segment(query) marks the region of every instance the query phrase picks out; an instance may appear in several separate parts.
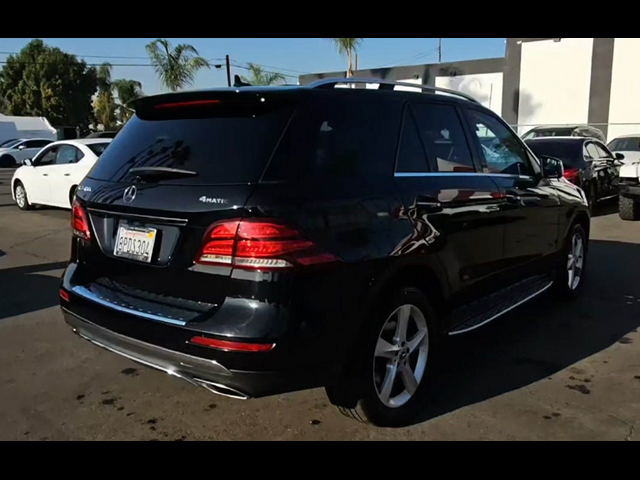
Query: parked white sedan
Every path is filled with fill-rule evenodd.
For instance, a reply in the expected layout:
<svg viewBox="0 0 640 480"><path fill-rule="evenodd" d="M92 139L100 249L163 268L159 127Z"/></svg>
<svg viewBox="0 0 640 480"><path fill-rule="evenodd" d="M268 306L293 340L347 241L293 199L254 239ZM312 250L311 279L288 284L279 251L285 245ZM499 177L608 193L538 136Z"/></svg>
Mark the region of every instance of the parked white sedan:
<svg viewBox="0 0 640 480"><path fill-rule="evenodd" d="M54 142L53 140L47 139L15 139L0 144L0 167L14 167L22 164L24 160L32 158L44 147Z"/></svg>
<svg viewBox="0 0 640 480"><path fill-rule="evenodd" d="M94 165L99 157L112 140L108 139L81 139L53 143L44 148L32 159L25 160L24 165L15 172L12 182L12 191L13 197L19 208L23 210L29 210L35 205L45 205L69 209L73 201L77 187Z"/></svg>

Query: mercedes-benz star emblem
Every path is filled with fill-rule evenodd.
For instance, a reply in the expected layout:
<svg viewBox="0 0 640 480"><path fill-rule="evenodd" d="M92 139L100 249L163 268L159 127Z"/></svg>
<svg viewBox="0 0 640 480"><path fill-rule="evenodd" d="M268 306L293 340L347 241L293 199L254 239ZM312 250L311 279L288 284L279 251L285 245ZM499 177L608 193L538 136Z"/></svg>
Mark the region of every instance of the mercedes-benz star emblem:
<svg viewBox="0 0 640 480"><path fill-rule="evenodd" d="M137 195L137 190L136 186L129 186L124 192L123 199L124 203L128 204L132 203L135 199Z"/></svg>

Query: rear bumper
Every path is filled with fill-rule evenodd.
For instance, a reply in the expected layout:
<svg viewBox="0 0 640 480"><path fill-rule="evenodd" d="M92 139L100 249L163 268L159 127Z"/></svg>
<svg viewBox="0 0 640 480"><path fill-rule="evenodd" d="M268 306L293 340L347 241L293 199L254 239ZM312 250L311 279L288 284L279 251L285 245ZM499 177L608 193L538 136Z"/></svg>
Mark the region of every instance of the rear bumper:
<svg viewBox="0 0 640 480"><path fill-rule="evenodd" d="M325 373L310 371L259 372L236 371L228 368L218 361L195 356L168 349L120 334L95 324L63 308L64 319L77 335L95 345L146 366L184 380L193 385L198 386L218 395L244 400L321 386L324 382Z"/></svg>

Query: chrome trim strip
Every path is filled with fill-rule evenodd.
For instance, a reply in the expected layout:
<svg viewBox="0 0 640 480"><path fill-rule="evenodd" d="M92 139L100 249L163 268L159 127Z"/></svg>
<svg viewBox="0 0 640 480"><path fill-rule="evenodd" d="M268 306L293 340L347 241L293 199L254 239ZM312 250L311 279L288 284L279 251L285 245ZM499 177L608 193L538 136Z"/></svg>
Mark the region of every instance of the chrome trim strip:
<svg viewBox="0 0 640 480"><path fill-rule="evenodd" d="M210 381L202 378L212 374L232 377L232 372L216 361L202 358L171 350L128 337L99 326L63 308L65 320L76 334L95 345L136 362L180 378L194 385L201 386L199 382ZM221 385L219 386L231 390L235 389Z"/></svg>
<svg viewBox="0 0 640 480"><path fill-rule="evenodd" d="M535 178L531 176L510 174L499 174L479 172L469 173L460 173L452 172L448 173L444 172L430 172L426 173L395 173L395 178L409 178L416 177L414 178L429 177L457 177L480 176L497 177L506 178L531 179Z"/></svg>
<svg viewBox="0 0 640 480"><path fill-rule="evenodd" d="M163 217L144 215L127 213L104 210L100 209L88 208L88 213L94 213L110 215L114 216L115 215L127 218L127 217L134 218L145 219L153 221L157 221L171 223L178 226L185 226L188 224L188 220L186 219Z"/></svg>
<svg viewBox="0 0 640 480"><path fill-rule="evenodd" d="M532 295L512 306L495 316L473 327L464 330L454 331L449 332L449 336L454 336L466 333L477 329L493 321L518 307L532 299L538 296L547 290L552 286L554 282L548 282L550 283L536 293Z"/></svg>
<svg viewBox="0 0 640 480"><path fill-rule="evenodd" d="M421 84L414 84L406 82L393 82L375 78L362 78L357 77L353 78L339 78L319 80L309 85L309 88L320 88L339 85L371 84L406 87L411 88L418 89L432 93L443 93L465 99L477 105L482 105L479 101L470 95L454 90L432 86Z"/></svg>
<svg viewBox="0 0 640 480"><path fill-rule="evenodd" d="M150 313L132 309L124 306L112 303L103 299L84 287L78 286L74 286L71 290L73 293L85 299L119 312L131 315L149 320L177 326L186 326L187 322L164 317Z"/></svg>

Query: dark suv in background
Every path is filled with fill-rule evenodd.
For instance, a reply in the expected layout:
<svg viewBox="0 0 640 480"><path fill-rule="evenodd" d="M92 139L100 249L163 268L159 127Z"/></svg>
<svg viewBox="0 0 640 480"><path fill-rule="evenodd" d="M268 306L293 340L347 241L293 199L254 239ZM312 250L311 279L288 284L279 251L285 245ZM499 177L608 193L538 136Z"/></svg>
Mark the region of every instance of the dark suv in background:
<svg viewBox="0 0 640 480"><path fill-rule="evenodd" d="M72 217L73 238L72 257L60 290L65 318L77 334L97 345L222 395L244 399L324 386L333 404L350 409L359 405L373 424L389 426L403 425L415 418L434 389L428 381L442 338L475 330L552 287L564 297L575 297L583 286L591 221L583 192L563 179L562 163L552 158L537 158L499 117L465 95L425 86L422 93L393 91L399 84L352 79L323 81L308 87L246 88L171 94L139 99L135 114L78 189ZM334 87L348 82L351 87L380 82L379 90Z"/></svg>
<svg viewBox="0 0 640 480"><path fill-rule="evenodd" d="M624 155L620 154L614 154L599 140L592 138L570 137L545 137L526 141L527 146L538 156L558 158L564 163L564 176L567 180L583 189L587 197L588 202L592 211L600 201L618 196L619 177L620 169Z"/></svg>

